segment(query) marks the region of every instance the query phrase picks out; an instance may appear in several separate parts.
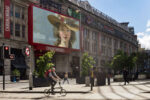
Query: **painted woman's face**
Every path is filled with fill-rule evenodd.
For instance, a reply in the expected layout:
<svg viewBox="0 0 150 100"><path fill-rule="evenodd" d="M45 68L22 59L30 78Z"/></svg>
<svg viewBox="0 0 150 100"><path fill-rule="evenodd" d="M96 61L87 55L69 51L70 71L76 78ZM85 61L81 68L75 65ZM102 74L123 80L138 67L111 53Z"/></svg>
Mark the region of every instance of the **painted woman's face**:
<svg viewBox="0 0 150 100"><path fill-rule="evenodd" d="M71 35L71 30L65 26L61 25L59 28L59 35L61 39L61 41L64 41L69 42Z"/></svg>

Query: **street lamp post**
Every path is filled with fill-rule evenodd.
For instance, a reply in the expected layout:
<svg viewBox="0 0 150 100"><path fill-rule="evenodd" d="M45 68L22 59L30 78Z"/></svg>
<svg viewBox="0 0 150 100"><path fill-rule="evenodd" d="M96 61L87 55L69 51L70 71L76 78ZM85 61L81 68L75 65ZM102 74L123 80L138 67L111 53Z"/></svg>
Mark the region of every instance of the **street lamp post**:
<svg viewBox="0 0 150 100"><path fill-rule="evenodd" d="M91 92L93 90L94 82L94 76L93 69L92 67L91 74Z"/></svg>

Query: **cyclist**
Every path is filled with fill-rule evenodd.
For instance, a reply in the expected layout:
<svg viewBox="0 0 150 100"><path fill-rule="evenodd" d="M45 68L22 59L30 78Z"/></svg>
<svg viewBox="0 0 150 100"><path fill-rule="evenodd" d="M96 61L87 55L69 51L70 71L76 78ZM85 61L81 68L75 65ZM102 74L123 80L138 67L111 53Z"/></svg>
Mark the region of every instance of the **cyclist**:
<svg viewBox="0 0 150 100"><path fill-rule="evenodd" d="M48 74L51 85L51 91L53 95L55 94L54 91L54 86L56 85L57 81L60 81L62 79L56 74L55 69L53 66L50 70L49 68L49 74Z"/></svg>

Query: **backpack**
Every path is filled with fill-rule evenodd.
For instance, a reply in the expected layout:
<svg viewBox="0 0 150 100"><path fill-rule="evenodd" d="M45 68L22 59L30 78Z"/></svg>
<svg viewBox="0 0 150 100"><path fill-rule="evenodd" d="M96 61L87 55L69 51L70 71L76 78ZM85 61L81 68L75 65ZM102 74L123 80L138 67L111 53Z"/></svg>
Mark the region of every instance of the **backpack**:
<svg viewBox="0 0 150 100"><path fill-rule="evenodd" d="M48 76L51 71L51 69L47 70L45 73L45 77L49 77Z"/></svg>

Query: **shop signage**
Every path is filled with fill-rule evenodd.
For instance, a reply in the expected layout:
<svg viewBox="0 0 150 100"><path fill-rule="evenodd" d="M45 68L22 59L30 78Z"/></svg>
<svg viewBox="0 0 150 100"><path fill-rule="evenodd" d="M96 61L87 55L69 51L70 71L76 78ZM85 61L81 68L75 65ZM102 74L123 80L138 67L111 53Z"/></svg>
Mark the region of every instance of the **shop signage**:
<svg viewBox="0 0 150 100"><path fill-rule="evenodd" d="M62 48L49 47L46 47L46 50L49 51L49 50L52 51L60 52L64 52L66 51Z"/></svg>
<svg viewBox="0 0 150 100"><path fill-rule="evenodd" d="M25 53L28 57L30 55L30 51L29 47L26 47L25 52Z"/></svg>
<svg viewBox="0 0 150 100"><path fill-rule="evenodd" d="M4 0L4 37L6 38L10 38L10 0Z"/></svg>

